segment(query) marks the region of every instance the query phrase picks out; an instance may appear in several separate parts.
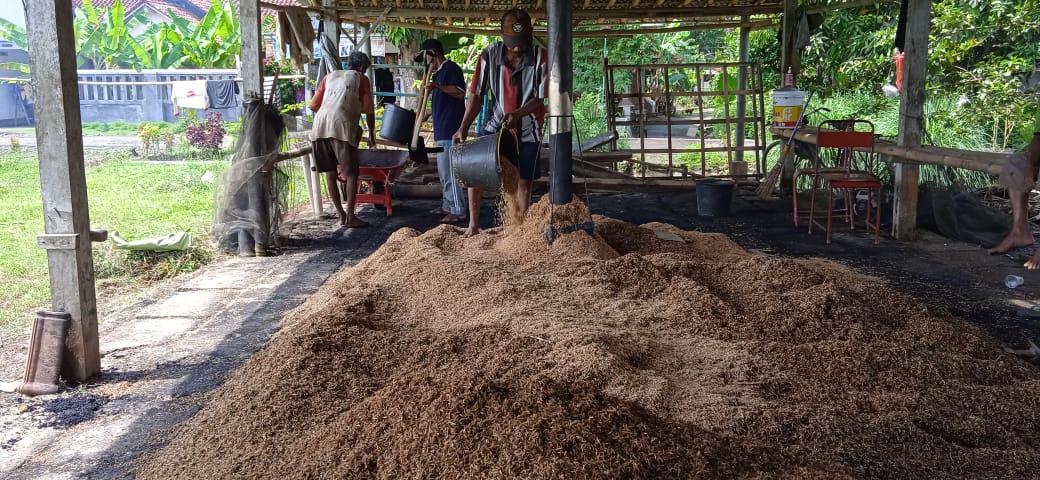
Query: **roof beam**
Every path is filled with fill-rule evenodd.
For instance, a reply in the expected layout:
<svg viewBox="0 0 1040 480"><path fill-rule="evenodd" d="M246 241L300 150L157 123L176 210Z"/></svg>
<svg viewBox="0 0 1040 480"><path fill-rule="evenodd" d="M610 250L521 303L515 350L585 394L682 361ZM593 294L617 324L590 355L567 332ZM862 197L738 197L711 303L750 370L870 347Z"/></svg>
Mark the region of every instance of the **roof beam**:
<svg viewBox="0 0 1040 480"><path fill-rule="evenodd" d="M587 9L575 10L574 18L639 18L665 21L676 19L763 14L781 13L782 7L770 5L768 6L735 8L719 7L706 7L693 9L678 7L655 7L636 9L627 8L609 9ZM395 8L395 15L404 18L424 18L428 16L434 18L483 16L489 19L498 18L505 10L494 8L452 9L430 8ZM367 7L354 9L338 9L354 12L359 16L376 17L381 10ZM539 10L530 10L531 19L544 20L546 12Z"/></svg>
<svg viewBox="0 0 1040 480"><path fill-rule="evenodd" d="M757 30L774 27L776 24L772 19L764 19L751 22L727 22L707 24L686 25L684 26L660 28L649 28L617 30L608 29L602 30L579 30L573 32L573 37L591 37L595 38L606 37L629 37L638 34L647 34L681 32L689 31L708 30L732 28L748 28L753 30Z"/></svg>

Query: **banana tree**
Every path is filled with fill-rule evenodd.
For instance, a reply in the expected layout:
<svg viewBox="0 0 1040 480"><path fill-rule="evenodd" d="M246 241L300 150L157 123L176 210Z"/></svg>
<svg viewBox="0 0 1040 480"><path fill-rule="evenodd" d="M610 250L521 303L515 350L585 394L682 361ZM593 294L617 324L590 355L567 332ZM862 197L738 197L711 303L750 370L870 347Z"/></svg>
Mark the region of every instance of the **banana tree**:
<svg viewBox="0 0 1040 480"><path fill-rule="evenodd" d="M25 29L5 19L0 18L0 38L12 42L17 48L27 49L27 37Z"/></svg>
<svg viewBox="0 0 1040 480"><path fill-rule="evenodd" d="M27 38L25 29L5 19L0 18L0 38L11 42L18 48L27 49ZM0 70L12 70L27 74L29 73L29 65L24 63L4 62L0 62Z"/></svg>
<svg viewBox="0 0 1040 480"><path fill-rule="evenodd" d="M95 8L90 0L83 0L82 8L75 9L73 25L77 48L77 57L80 65L89 64L98 69L124 67L133 65L136 54L131 44L131 39L124 15L124 8L121 0L117 0L107 12ZM139 12L132 20L143 22L149 21Z"/></svg>
<svg viewBox="0 0 1040 480"><path fill-rule="evenodd" d="M196 25L186 19L170 15L174 18L172 26L183 38L184 63L201 68L234 68L238 54L241 50L241 39L238 18L231 3L227 2L221 5L220 0L212 0L211 7L201 21Z"/></svg>
<svg viewBox="0 0 1040 480"><path fill-rule="evenodd" d="M187 58L184 49L184 38L178 31L166 24L152 24L136 38L130 40L130 44L136 54L136 59L139 63L133 67L147 69L158 69L175 68L181 65Z"/></svg>

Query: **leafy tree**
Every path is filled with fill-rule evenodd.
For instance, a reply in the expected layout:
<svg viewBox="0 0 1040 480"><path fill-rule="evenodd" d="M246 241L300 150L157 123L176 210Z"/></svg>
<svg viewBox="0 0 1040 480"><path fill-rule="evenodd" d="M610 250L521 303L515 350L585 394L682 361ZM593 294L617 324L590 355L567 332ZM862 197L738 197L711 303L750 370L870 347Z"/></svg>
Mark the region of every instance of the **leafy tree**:
<svg viewBox="0 0 1040 480"><path fill-rule="evenodd" d="M4 39L11 42L16 46L23 49L28 49L25 29L5 19L0 18L0 38ZM9 62L0 62L0 69L13 70L28 74L29 72L29 64Z"/></svg>
<svg viewBox="0 0 1040 480"><path fill-rule="evenodd" d="M28 49L27 37L25 29L5 19L0 18L0 38L12 42L17 48Z"/></svg>
<svg viewBox="0 0 1040 480"><path fill-rule="evenodd" d="M240 27L237 13L229 1L221 5L220 0L212 0L210 9L197 25L184 18L171 14L173 29L182 37L184 58L184 64L199 68L234 68L241 49Z"/></svg>
<svg viewBox="0 0 1040 480"><path fill-rule="evenodd" d="M121 0L117 0L109 10L105 11L95 8L90 0L83 0L83 6L75 11L73 25L76 39L77 55L80 65L88 65L97 69L126 67L133 64L136 54L131 44L132 40L125 20L124 8ZM133 16L135 21L143 22L147 21L141 12Z"/></svg>
<svg viewBox="0 0 1040 480"><path fill-rule="evenodd" d="M136 55L137 63L134 68L153 69L159 69L174 68L180 66L187 57L184 46L184 38L177 30L166 24L152 24L136 38L132 39L130 43Z"/></svg>

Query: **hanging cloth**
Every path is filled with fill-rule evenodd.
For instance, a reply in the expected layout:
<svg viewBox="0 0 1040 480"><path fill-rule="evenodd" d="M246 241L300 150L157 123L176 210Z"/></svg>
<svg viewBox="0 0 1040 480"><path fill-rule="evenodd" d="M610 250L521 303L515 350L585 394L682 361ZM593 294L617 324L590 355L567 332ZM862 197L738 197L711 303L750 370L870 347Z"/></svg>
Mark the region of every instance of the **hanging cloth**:
<svg viewBox="0 0 1040 480"><path fill-rule="evenodd" d="M234 80L210 80L206 82L206 90L211 108L220 109L233 108L239 106L241 102L239 96L240 90L237 84Z"/></svg>
<svg viewBox="0 0 1040 480"><path fill-rule="evenodd" d="M175 115L179 115L181 108L198 109L204 109L208 108L207 92L206 80L193 80L191 81L179 81L171 82L171 98Z"/></svg>
<svg viewBox="0 0 1040 480"><path fill-rule="evenodd" d="M323 32L323 27L319 25L320 57L316 79L316 85L320 85L321 81L325 75L333 71L341 70L341 61L333 46L335 42L334 38L330 32Z"/></svg>

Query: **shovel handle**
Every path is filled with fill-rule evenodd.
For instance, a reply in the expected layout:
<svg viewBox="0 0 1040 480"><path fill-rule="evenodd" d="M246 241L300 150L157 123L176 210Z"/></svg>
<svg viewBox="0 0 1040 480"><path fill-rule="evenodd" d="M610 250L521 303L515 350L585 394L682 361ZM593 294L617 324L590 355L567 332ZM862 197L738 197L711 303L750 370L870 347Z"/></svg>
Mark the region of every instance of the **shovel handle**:
<svg viewBox="0 0 1040 480"><path fill-rule="evenodd" d="M416 119L411 142L409 146L410 149L414 149L418 148L418 142L420 129L426 110L426 104L428 93L427 87L432 69L427 65L423 78L421 89L422 89L422 93L419 105L417 109Z"/></svg>

